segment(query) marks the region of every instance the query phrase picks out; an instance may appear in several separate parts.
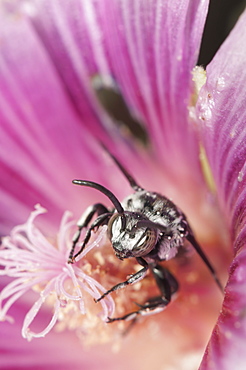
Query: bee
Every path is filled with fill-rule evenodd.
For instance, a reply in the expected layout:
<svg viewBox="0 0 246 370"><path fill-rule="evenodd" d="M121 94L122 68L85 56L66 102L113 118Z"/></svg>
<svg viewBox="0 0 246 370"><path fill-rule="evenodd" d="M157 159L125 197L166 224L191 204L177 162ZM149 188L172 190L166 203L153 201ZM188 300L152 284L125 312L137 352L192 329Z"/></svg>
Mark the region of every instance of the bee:
<svg viewBox="0 0 246 370"><path fill-rule="evenodd" d="M186 239L191 244L207 266L220 290L223 291L222 286L212 265L195 238L184 213L170 200L159 193L148 191L141 187L119 161L116 157L107 151L114 162L128 181L134 192L125 198L121 203L111 191L98 183L86 180L73 180L73 184L94 188L105 195L110 200L115 208L109 209L99 202L87 208L77 224L78 230L74 236L68 262L73 264L86 246L90 239L92 231L102 225L107 225L107 232L116 256L121 260L133 257L142 267L138 272L134 273L127 279L108 290L94 301L98 302L114 291L124 288L129 284L133 284L144 278L149 269L152 273L160 293L157 297L150 299L143 304L137 304L138 309L120 317L108 318L107 322L136 319L140 315L148 315L162 311L170 302L174 294L178 291L179 285L176 279L160 262L169 260L175 257ZM84 240L78 252L74 254L77 245L83 228L88 228ZM97 217L90 225L93 216Z"/></svg>

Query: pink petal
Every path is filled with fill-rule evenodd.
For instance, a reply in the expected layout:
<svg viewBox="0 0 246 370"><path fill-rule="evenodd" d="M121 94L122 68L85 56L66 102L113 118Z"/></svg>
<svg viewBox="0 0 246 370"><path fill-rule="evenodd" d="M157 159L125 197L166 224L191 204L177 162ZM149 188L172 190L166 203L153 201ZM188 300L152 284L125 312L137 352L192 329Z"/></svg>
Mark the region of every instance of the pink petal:
<svg viewBox="0 0 246 370"><path fill-rule="evenodd" d="M167 167L174 169L178 163L181 169L194 173L199 172L198 150L196 134L193 127L189 125L187 105L188 107L191 91L191 71L196 62L209 1L191 0L148 1L130 0L120 0L72 1L51 1L36 2L31 14L31 18L51 57L66 85L72 99L81 115L89 115L89 110L93 109L100 117L108 133L114 127L107 118L98 103L92 88L92 78L96 75L100 75L106 84L111 85L113 79L124 96L133 114L145 124L151 136L153 147ZM86 119L85 123L94 134L101 137L102 128Z"/></svg>
<svg viewBox="0 0 246 370"><path fill-rule="evenodd" d="M246 61L246 29L245 25L246 19L246 12L244 12L236 26L207 69L207 81L200 94L197 110L200 119L202 136L207 153L217 186L220 203L226 214L226 220L230 227L231 235L234 245L234 254L235 258L230 268L229 277L223 309L219 319L201 369L214 368L229 369L233 367L239 369L243 369L246 361L245 349L246 327L246 317L245 313L246 301L246 259L245 255L246 217L245 207L246 191L246 132L245 128L246 116L245 110L246 104L246 93L245 89L246 79L245 65Z"/></svg>
<svg viewBox="0 0 246 370"><path fill-rule="evenodd" d="M174 2L143 3L113 1L110 6L110 15L106 9L107 1L68 2L43 2L24 2L20 14L1 9L2 38L1 47L1 114L2 130L0 141L0 172L2 184L0 194L3 201L2 232L6 234L12 225L24 222L33 206L39 202L48 209L47 230L56 225L64 209L71 209L78 218L81 210L94 201L94 192L86 189L82 191L71 184L71 179L81 177L91 179L109 186L123 198L130 189L121 186L121 180L112 172L113 167L108 160L90 135L88 130L108 144L111 149L117 151L119 160L126 164L143 185L166 194L176 200L179 205L186 210L190 204L200 202L201 194L190 191L195 186L196 190L202 188L195 135L192 126L188 127L187 100L190 93L190 70L195 63L208 1L182 1L177 8ZM157 156L146 157L144 151L131 149L132 144L119 141L109 119L99 106L91 85L91 78L98 73L109 79L115 78L122 87L122 91L134 112L142 116L150 128L155 127L152 137ZM182 193L176 189L175 179L168 175L167 166L178 178L177 187L183 177ZM160 165L161 154L163 150L166 166ZM142 56L133 50L133 43L137 44ZM145 35L144 39L138 35L142 26ZM191 194L192 199L182 196L183 192ZM171 32L161 32L160 24ZM156 22L156 33L152 32L151 26ZM174 65L171 57L173 53L177 56ZM116 31L109 33L109 24ZM141 77L136 63L141 67ZM119 47L122 51L119 58L114 57L120 53ZM104 134L110 130L111 137ZM78 205L78 198L84 205ZM151 64L156 67L150 71ZM157 118L153 121L153 113ZM139 22L139 17L145 21ZM165 62L165 68L160 67ZM98 117L104 124L100 124Z"/></svg>
<svg viewBox="0 0 246 370"><path fill-rule="evenodd" d="M151 136L153 146L167 167L173 166L177 158L181 159L185 151L187 161L191 161L197 165L195 158L197 151L197 144L192 132L188 127L187 107L190 95L190 71L195 65L199 49L200 41L206 14L207 2L193 1L115 1L108 12L110 0L104 2L99 13L102 29L105 33L105 47L108 52L112 73L133 111L137 113L145 123ZM172 156L172 165L169 161Z"/></svg>
<svg viewBox="0 0 246 370"><path fill-rule="evenodd" d="M72 179L81 175L85 172L89 178L94 173L94 180L103 178L97 168L102 162L99 153L103 152L98 146L85 127L81 127L81 122L47 53L28 20L21 15L8 13L1 7L0 16L1 20L0 87L1 92L0 101L0 116L1 124L0 147L0 167L1 185L0 189L1 205L1 232L6 234L11 226L24 221L35 204L39 202L50 211L47 220L49 225L47 230L51 230L54 220L59 220L64 210L70 208L79 217L81 211L77 204L81 194L81 190L71 184ZM92 203L91 192L83 205Z"/></svg>

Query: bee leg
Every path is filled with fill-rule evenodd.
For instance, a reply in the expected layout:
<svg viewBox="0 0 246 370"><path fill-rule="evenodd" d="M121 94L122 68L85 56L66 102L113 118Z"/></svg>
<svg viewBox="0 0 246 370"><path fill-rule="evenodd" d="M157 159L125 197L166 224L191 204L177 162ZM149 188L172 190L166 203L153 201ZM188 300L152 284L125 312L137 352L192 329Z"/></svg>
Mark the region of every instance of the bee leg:
<svg viewBox="0 0 246 370"><path fill-rule="evenodd" d="M83 243L83 248L80 249L79 253L77 253L74 257L74 252L77 244L79 240L83 228L87 227L94 215L96 214L99 216L103 214L108 214L109 212L107 208L102 204L98 203L91 206L89 206L80 218L77 223L77 225L78 229L73 238L73 243L70 252L68 260L68 263L73 263L75 259L76 256L81 253L89 239L90 238L86 238L88 239L86 243ZM96 225L93 226L96 227Z"/></svg>
<svg viewBox="0 0 246 370"><path fill-rule="evenodd" d="M185 238L189 241L200 256L204 262L206 264L212 275L214 280L221 291L223 295L224 290L223 286L218 277L214 268L210 262L200 246L191 232Z"/></svg>
<svg viewBox="0 0 246 370"><path fill-rule="evenodd" d="M123 288L130 284L133 284L139 281L144 278L149 268L149 266L148 264L143 258L139 257L140 258L136 258L138 263L142 265L143 267L142 269L135 273L131 275L130 276L127 280L118 284L114 286L103 294L102 296L95 300L96 303L112 292Z"/></svg>
<svg viewBox="0 0 246 370"><path fill-rule="evenodd" d="M142 316L151 315L162 311L170 302L172 297L177 291L179 286L177 281L171 273L165 268L158 264L153 266L151 265L149 266L154 276L157 285L160 291L160 296L154 297L150 299L142 305L136 303L139 308L138 310L129 313L123 316L115 318L108 318L107 322L110 323L121 320L132 320L136 321L136 318L141 315Z"/></svg>

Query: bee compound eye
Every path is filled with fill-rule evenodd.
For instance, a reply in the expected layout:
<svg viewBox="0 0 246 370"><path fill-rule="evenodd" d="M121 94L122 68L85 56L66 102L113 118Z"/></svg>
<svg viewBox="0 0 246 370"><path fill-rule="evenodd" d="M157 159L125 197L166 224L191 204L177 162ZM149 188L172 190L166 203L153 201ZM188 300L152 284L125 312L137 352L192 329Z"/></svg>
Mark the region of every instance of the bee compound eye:
<svg viewBox="0 0 246 370"><path fill-rule="evenodd" d="M138 241L135 245L133 250L134 254L135 257L142 256L147 254L155 247L157 240L157 230L147 229L141 236Z"/></svg>
<svg viewBox="0 0 246 370"><path fill-rule="evenodd" d="M121 233L123 224L122 223L122 215L121 215L117 213L110 218L108 225L108 235L111 240L113 237L117 237Z"/></svg>

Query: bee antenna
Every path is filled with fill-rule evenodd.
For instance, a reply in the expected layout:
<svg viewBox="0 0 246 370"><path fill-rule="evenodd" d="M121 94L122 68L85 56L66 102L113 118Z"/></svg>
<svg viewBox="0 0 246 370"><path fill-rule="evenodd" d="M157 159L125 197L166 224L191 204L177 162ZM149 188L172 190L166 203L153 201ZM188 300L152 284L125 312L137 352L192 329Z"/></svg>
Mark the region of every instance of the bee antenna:
<svg viewBox="0 0 246 370"><path fill-rule="evenodd" d="M118 160L107 148L104 144L101 143L101 145L103 148L112 159L120 170L124 175L128 181L131 187L136 191L139 191L144 189L136 183L138 182L135 181L135 180L126 169Z"/></svg>
<svg viewBox="0 0 246 370"><path fill-rule="evenodd" d="M125 226L126 222L125 217L124 210L121 204L114 194L108 189L101 185L97 183L91 181L83 180L76 180L76 179L72 181L72 183L77 185L90 187L95 189L106 195L110 200L114 206L117 212L121 215L122 221L122 229L125 229Z"/></svg>

